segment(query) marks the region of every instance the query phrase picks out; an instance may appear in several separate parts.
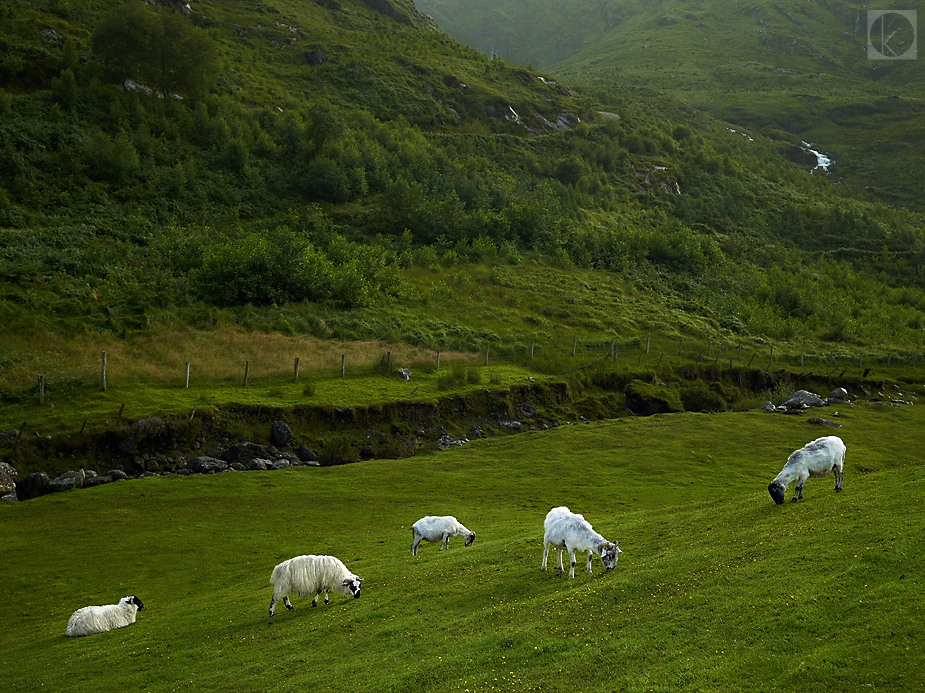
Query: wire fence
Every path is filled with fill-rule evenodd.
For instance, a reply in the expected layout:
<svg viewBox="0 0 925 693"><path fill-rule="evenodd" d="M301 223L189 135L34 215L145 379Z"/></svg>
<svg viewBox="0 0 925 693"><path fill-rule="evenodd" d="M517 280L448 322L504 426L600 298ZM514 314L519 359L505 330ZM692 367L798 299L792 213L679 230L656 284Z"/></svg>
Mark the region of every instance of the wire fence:
<svg viewBox="0 0 925 693"><path fill-rule="evenodd" d="M770 370L784 368L808 369L816 375L832 377L850 370L865 377L875 370L880 374L898 368L923 368L923 355L910 352L872 354L835 349L831 351L803 350L766 344L758 346L738 344L723 340L679 338L675 340L655 339L648 334L631 338L577 338L487 344L478 352L447 352L437 349L413 349L402 351L359 354L331 354L307 360L297 357L287 363L258 359L242 361L237 367L212 365L204 372L197 372L197 365L191 362L180 363L147 364L143 375L133 375L133 380L145 380L160 386L171 383L188 389L192 383L219 382L247 387L259 382L312 380L400 374L402 370L432 372L459 367L474 368L514 364L545 374L560 374L604 362L629 369L658 367L662 365L713 364L719 368L743 367ZM110 375L110 361L106 351L100 357L99 386L105 391ZM35 387L41 403L48 375L39 375ZM119 363L119 371L131 370L125 363Z"/></svg>

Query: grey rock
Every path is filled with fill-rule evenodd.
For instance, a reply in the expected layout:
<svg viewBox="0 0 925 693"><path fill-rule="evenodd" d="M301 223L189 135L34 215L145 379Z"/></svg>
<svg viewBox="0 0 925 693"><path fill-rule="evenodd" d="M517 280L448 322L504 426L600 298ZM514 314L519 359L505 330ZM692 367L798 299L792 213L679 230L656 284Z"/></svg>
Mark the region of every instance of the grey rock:
<svg viewBox="0 0 925 693"><path fill-rule="evenodd" d="M43 495L48 492L49 478L45 472L33 472L17 482L16 486L17 494L20 500L28 500Z"/></svg>
<svg viewBox="0 0 925 693"><path fill-rule="evenodd" d="M412 374L410 370L406 368L400 368L395 371L395 375L402 379L406 381L410 381Z"/></svg>
<svg viewBox="0 0 925 693"><path fill-rule="evenodd" d="M271 463L267 460L259 458L255 458L248 461L247 468L250 470L255 470L262 471L266 470Z"/></svg>
<svg viewBox="0 0 925 693"><path fill-rule="evenodd" d="M228 463L235 462L240 462L246 465L251 459L258 458L267 459L272 458L276 455L277 451L275 447L267 446L249 442L245 442L234 445L219 455L220 459Z"/></svg>
<svg viewBox="0 0 925 693"><path fill-rule="evenodd" d="M808 391L800 389L793 393L782 405L785 409L804 409L813 406L819 407L824 406L825 402L817 395Z"/></svg>
<svg viewBox="0 0 925 693"><path fill-rule="evenodd" d="M771 413L777 411L777 407L772 403L770 401L766 401L760 408L760 410L766 412Z"/></svg>
<svg viewBox="0 0 925 693"><path fill-rule="evenodd" d="M300 461L305 462L317 461L318 457L317 453L303 445L300 445L296 450L296 454Z"/></svg>
<svg viewBox="0 0 925 693"><path fill-rule="evenodd" d="M293 439L293 435L290 428L285 422L279 421L274 421L271 427L270 441L273 446L280 448L287 446Z"/></svg>
<svg viewBox="0 0 925 693"><path fill-rule="evenodd" d="M287 468L291 466L289 461L285 459L278 459L272 463L272 469L276 470L277 469L282 469Z"/></svg>
<svg viewBox="0 0 925 693"><path fill-rule="evenodd" d="M228 462L214 457L206 456L201 456L191 459L187 464L186 469L193 473L208 474L225 471L228 467Z"/></svg>
<svg viewBox="0 0 925 693"><path fill-rule="evenodd" d="M807 422L826 427L837 428L841 428L843 425L833 422L832 422L820 417L810 417Z"/></svg>
<svg viewBox="0 0 925 693"><path fill-rule="evenodd" d="M14 489L4 495L0 498L0 502L4 503L8 503L17 502L18 498L16 490Z"/></svg>
<svg viewBox="0 0 925 693"><path fill-rule="evenodd" d="M0 495L3 495L15 490L18 479L18 473L16 469L6 462L0 461Z"/></svg>
<svg viewBox="0 0 925 693"><path fill-rule="evenodd" d="M69 491L76 488L82 488L85 478L85 473L83 469L75 471L68 471L61 474L57 477L49 482L48 489L51 492L60 492Z"/></svg>

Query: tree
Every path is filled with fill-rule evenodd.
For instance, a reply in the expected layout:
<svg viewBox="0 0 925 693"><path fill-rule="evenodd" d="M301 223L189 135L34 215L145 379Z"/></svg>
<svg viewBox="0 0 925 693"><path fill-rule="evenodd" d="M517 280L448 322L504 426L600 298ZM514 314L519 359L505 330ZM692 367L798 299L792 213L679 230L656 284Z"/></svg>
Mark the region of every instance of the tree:
<svg viewBox="0 0 925 693"><path fill-rule="evenodd" d="M154 16L142 3L127 3L113 9L104 16L94 30L91 39L91 49L98 59L115 72L124 89L127 80L134 76L140 76L150 56L150 42L154 34Z"/></svg>
<svg viewBox="0 0 925 693"><path fill-rule="evenodd" d="M157 86L158 91L165 97L172 93L181 93L198 97L210 88L218 72L218 58L212 43L205 33L193 26L186 17L175 13L163 14L155 25L145 72Z"/></svg>
<svg viewBox="0 0 925 693"><path fill-rule="evenodd" d="M208 36L191 24L187 18L177 13L156 11L138 3L127 3L108 12L96 27L91 38L91 46L97 58L116 73L124 88L128 78L134 77L150 83L165 97L175 92L198 97L210 87L218 72L217 54Z"/></svg>

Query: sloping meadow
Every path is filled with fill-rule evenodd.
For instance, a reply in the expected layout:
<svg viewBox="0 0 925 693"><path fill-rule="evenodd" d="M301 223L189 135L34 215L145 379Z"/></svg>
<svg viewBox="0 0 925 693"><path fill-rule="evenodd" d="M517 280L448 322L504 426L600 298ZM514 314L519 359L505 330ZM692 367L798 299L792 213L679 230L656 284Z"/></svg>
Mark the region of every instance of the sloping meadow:
<svg viewBox="0 0 925 693"><path fill-rule="evenodd" d="M925 493L920 408L864 405L840 411L841 430L818 428L800 417L751 412L716 415L680 414L566 426L550 431L483 440L433 455L332 467L187 477L154 477L0 506L0 541L3 547L0 664L5 690L111 691L116 690L201 691L511 691L914 690L925 684L920 637L924 521L918 503ZM294 612L279 608L271 620L269 574L276 563L302 553L333 554L364 579L359 601L331 594L331 605L311 608L309 599L294 597ZM589 577L580 556L574 581L541 570L543 516L551 507L565 504L625 551L613 572L605 574L598 558ZM802 503L775 506L765 489L793 449L833 431L847 444L844 491L836 495L832 476L807 482ZM83 638L64 637L66 620L77 607L115 602L134 593L146 604L131 627ZM410 524L426 514L453 514L478 535L470 548L451 538L448 552L426 542L412 558Z"/></svg>

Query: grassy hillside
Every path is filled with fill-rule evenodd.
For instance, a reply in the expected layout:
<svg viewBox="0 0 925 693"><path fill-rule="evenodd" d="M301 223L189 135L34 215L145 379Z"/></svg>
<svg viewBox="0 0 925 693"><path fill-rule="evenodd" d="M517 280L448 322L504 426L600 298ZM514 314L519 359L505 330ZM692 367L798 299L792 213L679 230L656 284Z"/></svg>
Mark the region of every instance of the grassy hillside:
<svg viewBox="0 0 925 693"><path fill-rule="evenodd" d="M793 163L770 136L744 137L724 122L647 90L599 85L580 95L563 81L489 57L453 41L405 3L202 3L190 17L132 4L150 24L198 41L221 70L163 96L121 86L130 75L166 83L147 57L125 66L101 47L121 6L116 2L68 3L21 0L0 10L0 38L8 53L0 79L0 323L0 398L6 429L21 425L19 406L34 406L37 375L48 375L49 394L67 389L78 402L96 378L86 367L105 350L133 354L132 377L151 373L146 361L165 361L171 370L220 343L230 350L214 360L231 373L264 346L232 347L242 334L270 334L269 344L368 341L368 351L461 351L556 340L711 340L840 356L920 354L923 344L923 221L908 208L890 207ZM172 400L171 383L150 400ZM151 45L164 46L152 28Z"/></svg>
<svg viewBox="0 0 925 693"><path fill-rule="evenodd" d="M419 3L452 36L484 52L520 64L532 63L574 86L583 84L605 89L628 85L641 86L662 93L755 135L760 133L776 141L784 154L813 167L816 159L805 152L805 141L835 161L829 174L846 186L891 203L921 210L918 179L910 173L920 168L925 154L919 145L925 111L920 92L924 77L921 59L878 59L895 55L909 58L914 37L911 24L895 13L886 21L868 21L868 10L882 10L876 3L782 2L772 4L715 2L661 2L547 3L540 0L512 1L500 5L472 0L444 0ZM925 6L912 1L901 8L923 14ZM876 60L869 58L867 47L869 32Z"/></svg>
<svg viewBox="0 0 925 693"><path fill-rule="evenodd" d="M847 451L844 492L833 494L831 477L807 482L802 503L775 506L764 489L791 451L821 431L797 418L762 414L678 415L567 427L544 433L481 441L428 457L316 469L135 480L1 507L0 538L6 548L0 660L9 690L103 691L133 689L272 691L330 687L360 691L618 690L701 691L736 689L914 690L924 684L919 638L922 550L920 410L866 405L842 411ZM597 558L591 577L579 570L573 582L540 571L542 520L549 508L561 503L581 513L625 551L614 572L605 575ZM333 595L331 606L312 609L306 598L268 618L270 571L277 562L302 553L334 553L365 580L359 601ZM64 626L74 608L112 602L128 592L142 597L146 607L129 628L85 638L64 638ZM411 558L409 526L418 516L453 513L478 534L469 549L454 539L446 553L427 543Z"/></svg>

